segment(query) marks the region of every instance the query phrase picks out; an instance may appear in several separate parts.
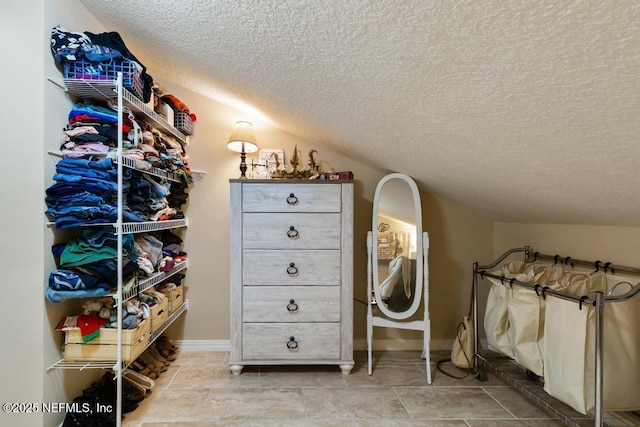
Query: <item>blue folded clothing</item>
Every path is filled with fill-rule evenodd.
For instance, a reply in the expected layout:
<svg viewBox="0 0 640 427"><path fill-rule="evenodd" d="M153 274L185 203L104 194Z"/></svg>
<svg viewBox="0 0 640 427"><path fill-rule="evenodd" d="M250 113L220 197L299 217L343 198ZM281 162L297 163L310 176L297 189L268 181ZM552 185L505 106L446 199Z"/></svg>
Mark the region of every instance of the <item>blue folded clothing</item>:
<svg viewBox="0 0 640 427"><path fill-rule="evenodd" d="M105 296L109 293L106 289L99 288L88 290L61 291L53 289L47 286L45 292L45 296L49 302L54 304L58 304L70 299L81 298L92 298Z"/></svg>

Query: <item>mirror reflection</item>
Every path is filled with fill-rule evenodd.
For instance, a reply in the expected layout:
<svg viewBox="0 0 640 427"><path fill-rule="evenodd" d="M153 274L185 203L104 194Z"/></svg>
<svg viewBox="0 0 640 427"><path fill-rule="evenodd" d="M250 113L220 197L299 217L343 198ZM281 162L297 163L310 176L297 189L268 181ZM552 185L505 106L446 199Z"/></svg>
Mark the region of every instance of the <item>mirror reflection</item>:
<svg viewBox="0 0 640 427"><path fill-rule="evenodd" d="M410 308L415 297L416 281L416 244L417 240L416 209L411 189L403 179L391 179L385 183L380 193L377 220L377 267L380 300L378 303L395 312L404 312Z"/></svg>

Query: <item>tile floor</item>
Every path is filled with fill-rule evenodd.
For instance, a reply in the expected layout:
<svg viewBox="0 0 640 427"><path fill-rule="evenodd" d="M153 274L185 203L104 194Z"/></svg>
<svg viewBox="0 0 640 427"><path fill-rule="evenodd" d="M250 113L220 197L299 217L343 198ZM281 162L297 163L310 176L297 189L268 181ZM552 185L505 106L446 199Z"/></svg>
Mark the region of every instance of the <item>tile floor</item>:
<svg viewBox="0 0 640 427"><path fill-rule="evenodd" d="M435 361L448 357L446 352L432 352L433 385L426 384L424 361L419 358L419 352L376 352L372 377L367 374L366 352L355 352L356 365L350 375L343 375L337 366L245 367L241 375L233 377L228 368L228 353L220 352L198 353L181 353L166 372L157 380L155 388L134 412L125 415L124 427L169 427L173 426L202 427L206 426L335 427L408 427L417 426L440 427L552 427L565 425L541 409L491 372L486 373L486 380L481 382L472 376L459 380L448 377L435 369ZM593 421L556 401L557 405L580 426L593 426ZM610 427L640 425L639 423L607 414L606 425ZM540 383L526 378L521 370L506 360L507 369L515 370L543 394ZM456 368L448 364L446 368L455 373Z"/></svg>

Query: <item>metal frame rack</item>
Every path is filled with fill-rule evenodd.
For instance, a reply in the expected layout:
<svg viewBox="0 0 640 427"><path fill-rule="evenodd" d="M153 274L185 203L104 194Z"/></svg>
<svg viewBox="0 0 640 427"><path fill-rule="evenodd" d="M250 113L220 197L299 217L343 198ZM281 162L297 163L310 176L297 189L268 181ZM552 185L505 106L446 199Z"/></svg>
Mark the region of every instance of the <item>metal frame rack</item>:
<svg viewBox="0 0 640 427"><path fill-rule="evenodd" d="M529 246L508 250L493 262L487 265L480 265L476 262L473 266L473 312L475 337L474 350L474 369L476 377L481 380L485 377L480 365L488 368L545 409L562 420L565 424L576 427L580 425L538 395L530 391L519 382L495 365L491 360L480 353L478 317L478 278L491 278L499 280L505 284L527 288L534 291L538 296L543 298L549 295L580 305L593 305L595 313L595 338L593 348L588 350L593 351L595 362L595 368L593 374L593 379L595 386L594 426L603 426L603 363L604 305L608 304L627 301L640 294L640 283L623 295L607 296L602 292L596 292L594 298L572 295L535 283L525 283L513 278L509 279L488 271L499 265L513 254L523 254L526 262L543 261L558 263L568 266L594 267L596 272L621 272L640 276L640 268L631 267L613 264L609 262L581 260L557 255L549 255L536 252L532 253Z"/></svg>
<svg viewBox="0 0 640 427"><path fill-rule="evenodd" d="M61 359L50 366L47 370L56 369L77 369L82 370L92 368L114 370L117 383L116 414L116 426L120 426L122 411L122 371L127 367L122 358L122 303L188 267L188 261L177 263L172 270L155 274L148 278L140 281L128 292L123 291L122 253L123 249L122 236L126 233L141 233L175 228L188 227L188 219L135 223L126 223L122 222L123 198L123 167L129 168L170 181L179 182L178 175L155 168L141 170L137 168L135 162L123 155L122 120L118 121L118 143L116 151L106 154L117 164L118 178L117 204L118 212L116 223L103 225L113 227L117 238L118 266L118 284L116 292L110 295L116 300L117 314L117 359L111 361L72 362ZM186 145L189 141L187 137L123 87L122 73L118 71L116 80L53 79L49 80L78 99L90 99L118 103L113 105L120 118L125 113L138 113L157 126L172 135ZM149 342L145 348L149 347L178 317L188 310L188 300L169 316L166 322L151 331ZM63 157L65 152L49 152L52 156ZM95 227L101 224L91 224Z"/></svg>

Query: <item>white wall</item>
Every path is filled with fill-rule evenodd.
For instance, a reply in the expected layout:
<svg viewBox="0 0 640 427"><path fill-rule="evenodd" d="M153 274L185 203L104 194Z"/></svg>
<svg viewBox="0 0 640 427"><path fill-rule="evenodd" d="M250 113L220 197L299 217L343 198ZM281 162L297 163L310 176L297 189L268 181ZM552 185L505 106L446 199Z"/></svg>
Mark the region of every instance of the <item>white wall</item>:
<svg viewBox="0 0 640 427"><path fill-rule="evenodd" d="M551 255L570 256L577 259L592 260L599 260L619 265L640 266L640 228L578 225L530 224L508 223L497 222L495 226L494 239L494 256L496 257L512 247L531 246L531 250Z"/></svg>
<svg viewBox="0 0 640 427"><path fill-rule="evenodd" d="M3 277L4 302L0 317L3 326L0 350L0 398L1 402L41 402L43 385L42 369L43 269L43 232L42 197L31 197L42 192L43 170L42 140L43 136L43 52L43 1L24 1L20 2L1 2L0 7L0 53L3 57L0 77L4 83L1 122L3 154L0 158L2 206L0 216L4 228L0 255ZM42 414L13 414L2 411L0 415L0 426L29 426L42 425Z"/></svg>

